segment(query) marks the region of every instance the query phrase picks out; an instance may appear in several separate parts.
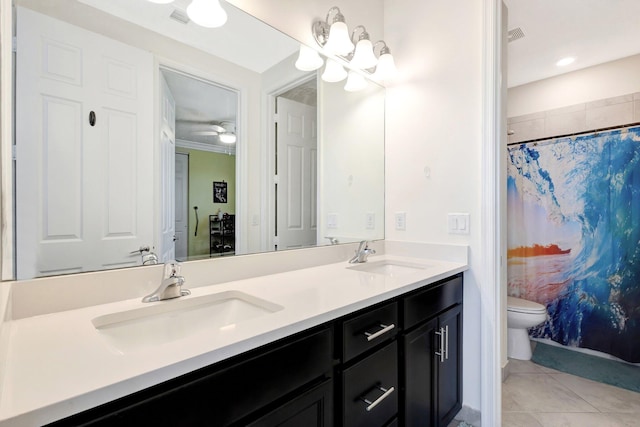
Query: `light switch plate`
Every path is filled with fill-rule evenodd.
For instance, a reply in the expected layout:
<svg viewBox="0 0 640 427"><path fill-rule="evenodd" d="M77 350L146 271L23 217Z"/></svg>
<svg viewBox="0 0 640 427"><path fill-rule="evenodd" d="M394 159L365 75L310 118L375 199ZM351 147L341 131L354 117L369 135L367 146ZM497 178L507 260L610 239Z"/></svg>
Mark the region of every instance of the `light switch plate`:
<svg viewBox="0 0 640 427"><path fill-rule="evenodd" d="M469 234L470 220L470 215L467 213L448 213L448 232L451 234Z"/></svg>

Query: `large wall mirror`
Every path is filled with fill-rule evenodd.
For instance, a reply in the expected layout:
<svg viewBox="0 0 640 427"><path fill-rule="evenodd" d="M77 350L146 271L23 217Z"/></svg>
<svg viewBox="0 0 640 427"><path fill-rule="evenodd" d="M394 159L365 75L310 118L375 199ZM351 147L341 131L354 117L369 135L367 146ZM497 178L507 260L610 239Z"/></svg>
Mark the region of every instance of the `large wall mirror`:
<svg viewBox="0 0 640 427"><path fill-rule="evenodd" d="M185 11L189 0L177 0L170 4L157 4L144 0L17 0L15 7L17 42L15 81L15 265L13 277L21 279L135 266L176 258L183 261L384 238L384 89L372 82L358 92L344 91L344 83L328 83L319 78L320 72L301 72L294 67L301 43L223 1L229 19L221 28L207 29L190 22Z"/></svg>

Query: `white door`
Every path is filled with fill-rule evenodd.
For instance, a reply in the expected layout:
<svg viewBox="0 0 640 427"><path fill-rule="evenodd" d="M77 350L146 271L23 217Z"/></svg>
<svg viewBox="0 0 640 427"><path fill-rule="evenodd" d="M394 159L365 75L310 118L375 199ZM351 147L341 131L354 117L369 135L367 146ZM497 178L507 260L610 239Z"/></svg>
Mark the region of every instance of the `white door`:
<svg viewBox="0 0 640 427"><path fill-rule="evenodd" d="M316 244L317 216L317 108L287 99L278 97L276 101L278 116L278 123L276 135L277 145L277 161L276 222L277 246L278 250L303 247Z"/></svg>
<svg viewBox="0 0 640 427"><path fill-rule="evenodd" d="M176 234L176 229L175 170L175 100L161 71L159 75L160 83L160 104L159 137L161 164L161 208L161 212L159 260L165 262L176 258L175 244Z"/></svg>
<svg viewBox="0 0 640 427"><path fill-rule="evenodd" d="M140 264L141 256L129 254L143 246L153 246L153 192L152 99L152 56L148 53L21 7L17 11L16 134L16 178L17 278L23 278L106 269Z"/></svg>
<svg viewBox="0 0 640 427"><path fill-rule="evenodd" d="M176 237L175 244L175 255L177 260L186 260L188 253L188 180L189 156L186 154L176 153L175 158L175 233Z"/></svg>

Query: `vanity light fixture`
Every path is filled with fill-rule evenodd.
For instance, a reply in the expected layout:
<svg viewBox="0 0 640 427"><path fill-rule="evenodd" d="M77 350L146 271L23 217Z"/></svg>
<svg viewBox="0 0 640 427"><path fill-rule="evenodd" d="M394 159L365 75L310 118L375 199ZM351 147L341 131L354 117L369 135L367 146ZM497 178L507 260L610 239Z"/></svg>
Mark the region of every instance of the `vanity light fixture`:
<svg viewBox="0 0 640 427"><path fill-rule="evenodd" d="M316 70L321 67L324 63L323 59L320 56L317 51L301 43L298 59L295 63L295 67L299 70L304 71L312 71Z"/></svg>
<svg viewBox="0 0 640 427"><path fill-rule="evenodd" d="M374 79L381 81L387 81L392 79L396 75L397 71L394 59L391 53L389 48L384 41L380 40L374 44L374 51L377 46L381 46L379 54L378 63L375 71L373 75Z"/></svg>
<svg viewBox="0 0 640 427"><path fill-rule="evenodd" d="M370 37L364 26L360 25L353 30L351 39L356 44L354 53L350 63L354 68L363 69L367 69L375 67L378 62L378 58L375 56L372 42L370 41ZM360 33L356 40L356 37L358 32Z"/></svg>
<svg viewBox="0 0 640 427"><path fill-rule="evenodd" d="M338 7L332 7L327 14L326 21L316 21L312 27L313 34L319 45L323 47L330 54L345 56L353 51L354 45L351 41L345 19ZM333 19L330 18L333 13Z"/></svg>
<svg viewBox="0 0 640 427"><path fill-rule="evenodd" d="M186 10L188 16L195 24L208 28L214 28L219 27L225 24L227 20L227 14L220 4L219 0L192 0Z"/></svg>
<svg viewBox="0 0 640 427"><path fill-rule="evenodd" d="M321 77L323 81L330 82L338 82L344 80L347 76L347 72L341 64L336 61L332 59L328 59L323 73Z"/></svg>
<svg viewBox="0 0 640 427"><path fill-rule="evenodd" d="M351 70L348 74L348 78L346 83L343 89L350 92L354 92L362 90L366 88L368 84L364 76L359 73L355 71Z"/></svg>

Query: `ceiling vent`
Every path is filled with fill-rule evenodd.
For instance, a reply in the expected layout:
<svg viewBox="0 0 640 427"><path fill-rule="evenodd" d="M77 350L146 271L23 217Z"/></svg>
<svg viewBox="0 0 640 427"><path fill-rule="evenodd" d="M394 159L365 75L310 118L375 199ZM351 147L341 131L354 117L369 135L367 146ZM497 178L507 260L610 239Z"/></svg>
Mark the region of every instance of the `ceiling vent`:
<svg viewBox="0 0 640 427"><path fill-rule="evenodd" d="M525 37L523 30L519 27L516 28L508 31L508 42L510 43L517 40Z"/></svg>
<svg viewBox="0 0 640 427"><path fill-rule="evenodd" d="M185 12L182 11L177 9L174 9L174 10L169 17L183 24L187 24L190 20Z"/></svg>

